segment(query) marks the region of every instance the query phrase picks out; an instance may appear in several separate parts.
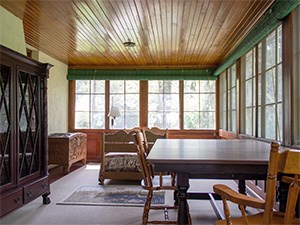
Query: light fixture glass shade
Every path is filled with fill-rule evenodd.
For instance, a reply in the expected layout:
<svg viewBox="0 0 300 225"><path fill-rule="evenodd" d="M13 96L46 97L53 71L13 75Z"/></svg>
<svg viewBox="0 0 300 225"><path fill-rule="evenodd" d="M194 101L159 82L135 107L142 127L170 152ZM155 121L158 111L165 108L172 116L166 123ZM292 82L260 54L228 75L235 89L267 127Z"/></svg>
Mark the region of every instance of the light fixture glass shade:
<svg viewBox="0 0 300 225"><path fill-rule="evenodd" d="M112 106L108 115L108 117L117 117L121 115L118 107Z"/></svg>

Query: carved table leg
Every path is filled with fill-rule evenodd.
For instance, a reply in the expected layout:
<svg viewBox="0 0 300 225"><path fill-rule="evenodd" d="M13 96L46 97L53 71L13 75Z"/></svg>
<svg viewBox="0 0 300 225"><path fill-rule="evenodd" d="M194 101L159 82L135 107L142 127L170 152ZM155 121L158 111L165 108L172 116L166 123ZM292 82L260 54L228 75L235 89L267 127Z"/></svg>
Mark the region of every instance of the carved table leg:
<svg viewBox="0 0 300 225"><path fill-rule="evenodd" d="M178 214L177 223L183 225L188 224L189 220L189 209L187 201L188 196L187 191L189 187L189 178L188 174L180 174L180 172L177 176L178 197Z"/></svg>

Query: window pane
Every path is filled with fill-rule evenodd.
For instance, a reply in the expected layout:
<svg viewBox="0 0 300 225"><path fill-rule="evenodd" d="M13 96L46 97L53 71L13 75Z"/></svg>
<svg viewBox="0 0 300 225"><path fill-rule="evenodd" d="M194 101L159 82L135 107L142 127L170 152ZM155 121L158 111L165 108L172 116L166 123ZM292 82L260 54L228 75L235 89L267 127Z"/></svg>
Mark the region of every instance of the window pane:
<svg viewBox="0 0 300 225"><path fill-rule="evenodd" d="M258 107L258 113L257 117L258 117L257 119L258 125L257 124L258 128L257 126L258 132L258 137L262 137L262 130L261 117L262 119L261 107Z"/></svg>
<svg viewBox="0 0 300 225"><path fill-rule="evenodd" d="M266 72L266 98L265 100L266 104L273 103L275 102L275 89L276 91L275 82L275 73L274 69L272 69Z"/></svg>
<svg viewBox="0 0 300 225"><path fill-rule="evenodd" d="M127 94L126 97L125 110L128 111L137 111L137 110L139 107L139 94Z"/></svg>
<svg viewBox="0 0 300 225"><path fill-rule="evenodd" d="M75 84L75 129L101 129L105 128L105 123L104 125L105 117L105 81L90 81L78 80Z"/></svg>
<svg viewBox="0 0 300 225"><path fill-rule="evenodd" d="M199 102L199 94L185 94L184 97L184 111L198 111L200 107Z"/></svg>
<svg viewBox="0 0 300 225"><path fill-rule="evenodd" d="M82 80L79 80L77 81L76 82L75 92L77 93L89 93L90 87L90 82L88 81Z"/></svg>
<svg viewBox="0 0 300 225"><path fill-rule="evenodd" d="M103 81L91 81L91 93L100 93L104 94L105 92L105 82Z"/></svg>
<svg viewBox="0 0 300 225"><path fill-rule="evenodd" d="M164 93L179 93L179 82L177 81L166 81L162 82L164 83Z"/></svg>
<svg viewBox="0 0 300 225"><path fill-rule="evenodd" d="M148 114L148 121L149 127L155 127L164 128L163 123L163 113L159 112L152 112Z"/></svg>
<svg viewBox="0 0 300 225"><path fill-rule="evenodd" d="M266 69L268 69L275 65L276 51L276 43L275 32L272 33L272 34L267 37L266 42Z"/></svg>
<svg viewBox="0 0 300 225"><path fill-rule="evenodd" d="M278 69L277 84L277 89L278 87L277 96L277 101L281 102L282 100L283 85L282 80L282 64L280 64L279 66L278 64Z"/></svg>
<svg viewBox="0 0 300 225"><path fill-rule="evenodd" d="M259 43L258 46L258 73L260 74L262 71L262 43Z"/></svg>
<svg viewBox="0 0 300 225"><path fill-rule="evenodd" d="M89 111L89 95L76 95L75 110L76 111Z"/></svg>
<svg viewBox="0 0 300 225"><path fill-rule="evenodd" d="M125 90L125 85L124 83L126 82L122 81L110 81L110 93L117 93L124 94Z"/></svg>
<svg viewBox="0 0 300 225"><path fill-rule="evenodd" d="M91 97L91 111L103 111L104 113L105 109L105 96L103 95L93 95L89 96Z"/></svg>
<svg viewBox="0 0 300 225"><path fill-rule="evenodd" d="M283 130L283 118L282 105L281 103L277 105L277 114L278 120L276 121L277 123L277 140L282 141L283 133L282 134Z"/></svg>
<svg viewBox="0 0 300 225"><path fill-rule="evenodd" d="M91 125L92 128L97 129L101 129L101 128L105 127L105 111L101 111L103 112L92 112Z"/></svg>
<svg viewBox="0 0 300 225"><path fill-rule="evenodd" d="M215 113L213 112L200 112L200 129L214 129L215 127Z"/></svg>
<svg viewBox="0 0 300 225"><path fill-rule="evenodd" d="M148 89L149 93L163 93L163 81L149 81L148 84Z"/></svg>
<svg viewBox="0 0 300 225"><path fill-rule="evenodd" d="M187 129L197 129L201 128L199 126L200 123L199 122L199 112L185 112L184 117L184 128Z"/></svg>
<svg viewBox="0 0 300 225"><path fill-rule="evenodd" d="M179 95L177 94L164 94L164 103L163 101L164 110L171 111L179 111Z"/></svg>
<svg viewBox="0 0 300 225"><path fill-rule="evenodd" d="M252 98L252 79L248 80L246 82L245 92L246 91L245 95L246 99L246 107L252 106L253 105Z"/></svg>
<svg viewBox="0 0 300 225"><path fill-rule="evenodd" d="M199 83L196 81L185 81L184 83L184 87L185 93L190 93L197 92L197 94L200 90L199 89Z"/></svg>
<svg viewBox="0 0 300 225"><path fill-rule="evenodd" d="M262 77L260 74L258 77L258 105L261 105L262 95Z"/></svg>
<svg viewBox="0 0 300 225"><path fill-rule="evenodd" d="M151 111L163 111L163 94L149 94L148 97L148 110Z"/></svg>
<svg viewBox="0 0 300 225"><path fill-rule="evenodd" d="M126 120L125 127L129 127L132 128L136 126L136 124L139 124L139 112L135 112L137 111L133 112L128 112L126 115Z"/></svg>
<svg viewBox="0 0 300 225"><path fill-rule="evenodd" d="M115 119L113 128L122 129L126 128L127 129L139 126L139 81L130 80L126 81L122 80L123 81L110 81L110 102L111 100L110 106L118 107L121 115Z"/></svg>
<svg viewBox="0 0 300 225"><path fill-rule="evenodd" d="M79 129L84 128L89 128L89 113L87 112L76 112L75 117L75 128Z"/></svg>
<svg viewBox="0 0 300 225"><path fill-rule="evenodd" d="M200 94L200 111L214 111L215 109L215 94Z"/></svg>
<svg viewBox="0 0 300 225"><path fill-rule="evenodd" d="M203 80L204 81L199 81L200 85L200 91L201 93L208 92L213 93L215 92L215 88L216 82L214 81L210 81L212 80L207 81Z"/></svg>
<svg viewBox="0 0 300 225"><path fill-rule="evenodd" d="M215 97L216 99L215 91L215 87L216 81L204 81L184 81L184 123L184 129L215 129ZM199 85L200 89L194 88L192 92L190 91L191 83L194 86L198 87Z"/></svg>
<svg viewBox="0 0 300 225"><path fill-rule="evenodd" d="M168 128L179 129L179 112L166 112L164 116L164 121L166 121L166 124L164 124L163 128Z"/></svg>
<svg viewBox="0 0 300 225"><path fill-rule="evenodd" d="M148 99L148 126L151 127L155 126L160 128L179 129L179 80L175 81L148 81L148 92L149 90Z"/></svg>
<svg viewBox="0 0 300 225"><path fill-rule="evenodd" d="M245 79L247 80L253 76L253 66L252 55L252 51L250 51L246 56L246 75Z"/></svg>
<svg viewBox="0 0 300 225"><path fill-rule="evenodd" d="M275 124L275 109L274 105L270 105L272 106L266 106L265 110L266 120L266 127L265 132L266 138L274 140L276 139L275 132L276 131Z"/></svg>
<svg viewBox="0 0 300 225"><path fill-rule="evenodd" d="M253 119L252 115L253 116L252 112L253 114L252 108L247 108L246 111L245 124L246 124L245 128L246 126L246 134L251 135L253 135L252 131L253 131L252 123Z"/></svg>
<svg viewBox="0 0 300 225"><path fill-rule="evenodd" d="M277 63L281 63L282 61L282 29L281 25L278 29L277 36L277 42L278 40L277 46L278 46L277 50L278 54L277 59Z"/></svg>
<svg viewBox="0 0 300 225"><path fill-rule="evenodd" d="M231 112L231 130L232 132L236 132L236 111L234 110L232 111Z"/></svg>

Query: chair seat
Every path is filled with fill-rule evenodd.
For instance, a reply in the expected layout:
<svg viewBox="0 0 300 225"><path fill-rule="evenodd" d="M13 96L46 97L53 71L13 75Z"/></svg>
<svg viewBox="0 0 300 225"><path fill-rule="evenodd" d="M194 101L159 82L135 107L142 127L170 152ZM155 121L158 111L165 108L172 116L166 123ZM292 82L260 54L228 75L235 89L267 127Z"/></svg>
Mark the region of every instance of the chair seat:
<svg viewBox="0 0 300 225"><path fill-rule="evenodd" d="M162 189L167 190L175 190L177 189L176 186L172 185L172 177L170 175L166 175L160 176L157 175L152 178L152 187L149 187L147 184L146 186L143 179L141 182L141 184L144 189L149 190L158 190Z"/></svg>
<svg viewBox="0 0 300 225"><path fill-rule="evenodd" d="M247 217L249 224L254 225L263 225L263 213L264 212L253 215L251 215L247 216ZM272 223L270 224L275 225L284 224L284 214L282 213L274 212L272 219ZM233 225L244 225L243 219L241 217L239 218L231 218L232 224ZM215 225L226 225L226 220L220 220L215 222ZM299 219L295 219L292 224L300 224L300 220Z"/></svg>

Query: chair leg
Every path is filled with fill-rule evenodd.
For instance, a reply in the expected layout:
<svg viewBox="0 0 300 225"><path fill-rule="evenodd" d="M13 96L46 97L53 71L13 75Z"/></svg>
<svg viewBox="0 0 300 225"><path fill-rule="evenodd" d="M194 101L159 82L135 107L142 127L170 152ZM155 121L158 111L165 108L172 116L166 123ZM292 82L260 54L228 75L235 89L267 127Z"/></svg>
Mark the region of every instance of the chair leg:
<svg viewBox="0 0 300 225"><path fill-rule="evenodd" d="M143 225L146 225L148 222L149 213L151 205L151 203L153 195L153 191L149 190L147 196L147 197L144 208L143 217Z"/></svg>

